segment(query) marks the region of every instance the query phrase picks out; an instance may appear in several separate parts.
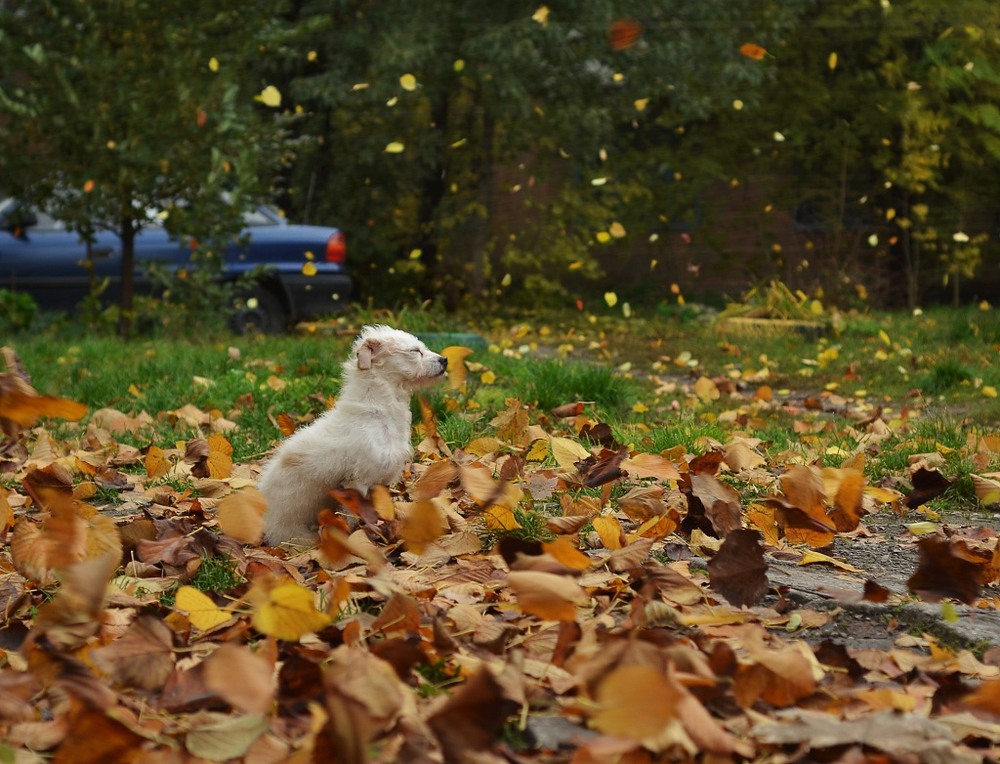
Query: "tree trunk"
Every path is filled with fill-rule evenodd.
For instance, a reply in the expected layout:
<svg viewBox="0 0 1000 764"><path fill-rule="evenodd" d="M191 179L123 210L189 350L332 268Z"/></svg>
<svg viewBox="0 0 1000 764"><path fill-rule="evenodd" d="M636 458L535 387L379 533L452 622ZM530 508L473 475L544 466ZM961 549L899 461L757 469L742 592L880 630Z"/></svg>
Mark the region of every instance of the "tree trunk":
<svg viewBox="0 0 1000 764"><path fill-rule="evenodd" d="M131 336L134 320L134 287L135 241L137 230L133 220L127 219L122 222L120 236L122 252L120 282L120 292L118 332L120 337L127 339Z"/></svg>

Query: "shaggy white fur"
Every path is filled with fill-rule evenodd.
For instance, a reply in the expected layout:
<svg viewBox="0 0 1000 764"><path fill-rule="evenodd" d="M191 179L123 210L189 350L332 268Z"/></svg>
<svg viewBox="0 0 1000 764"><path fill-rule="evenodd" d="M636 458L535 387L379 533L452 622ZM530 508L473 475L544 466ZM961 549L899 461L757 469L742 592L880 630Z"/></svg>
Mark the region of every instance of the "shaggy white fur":
<svg viewBox="0 0 1000 764"><path fill-rule="evenodd" d="M444 378L448 359L431 351L413 335L382 325L364 327L343 367L341 389L334 406L310 425L297 431L279 447L262 472L258 486L266 498L265 542L274 545L293 540L299 543L315 543L317 515L322 508L337 505L327 492L334 488L352 488L365 495L374 484L390 485L398 481L412 456L410 402L412 391Z"/></svg>

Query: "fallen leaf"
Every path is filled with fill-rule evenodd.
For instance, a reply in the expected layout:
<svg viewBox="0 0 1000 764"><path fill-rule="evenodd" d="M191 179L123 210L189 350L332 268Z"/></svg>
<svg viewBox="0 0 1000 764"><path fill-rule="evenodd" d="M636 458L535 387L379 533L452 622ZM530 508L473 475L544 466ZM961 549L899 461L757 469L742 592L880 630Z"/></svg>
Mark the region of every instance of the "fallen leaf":
<svg viewBox="0 0 1000 764"><path fill-rule="evenodd" d="M926 601L937 602L944 598L950 598L966 604L975 603L980 591L979 574L979 566L955 553L951 541L934 536L927 536L918 541L919 555L919 562L917 570L907 581L908 588Z"/></svg>
<svg viewBox="0 0 1000 764"><path fill-rule="evenodd" d="M201 631L209 631L229 621L232 616L229 612L224 611L215 604L206 594L191 586L181 586L177 591L175 598L175 608L187 614L189 620L193 626Z"/></svg>
<svg viewBox="0 0 1000 764"><path fill-rule="evenodd" d="M507 584L514 593L520 610L526 614L535 616L544 620L569 621L576 620L578 606L587 601L586 593L574 580L566 576L543 572L529 571L512 571L507 574Z"/></svg>
<svg viewBox="0 0 1000 764"><path fill-rule="evenodd" d="M303 635L320 630L330 622L330 616L316 609L314 593L308 589L295 583L278 584L266 592L266 597L256 607L252 621L255 628L263 634L287 641L297 642Z"/></svg>

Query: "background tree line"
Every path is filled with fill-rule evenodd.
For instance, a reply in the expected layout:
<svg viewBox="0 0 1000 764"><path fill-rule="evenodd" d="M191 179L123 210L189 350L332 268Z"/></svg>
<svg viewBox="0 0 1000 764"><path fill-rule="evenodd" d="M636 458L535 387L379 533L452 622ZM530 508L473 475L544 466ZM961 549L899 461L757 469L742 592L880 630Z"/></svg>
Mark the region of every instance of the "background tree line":
<svg viewBox="0 0 1000 764"><path fill-rule="evenodd" d="M292 219L344 228L361 297L383 305L430 298L452 308L494 303L593 302L610 287L633 301L672 299L672 290L710 298L774 277L845 300L872 298L887 306L1000 292L996 166L1000 156L1000 9L990 0L733 0L579 0L493 3L381 0L259 0L205 4L124 0L111 4L66 0L34 0L0 5L0 168L5 192L50 203L85 236L94 223L131 235L147 202L176 202L175 229L200 238L231 235L236 220L218 197L277 199Z"/></svg>

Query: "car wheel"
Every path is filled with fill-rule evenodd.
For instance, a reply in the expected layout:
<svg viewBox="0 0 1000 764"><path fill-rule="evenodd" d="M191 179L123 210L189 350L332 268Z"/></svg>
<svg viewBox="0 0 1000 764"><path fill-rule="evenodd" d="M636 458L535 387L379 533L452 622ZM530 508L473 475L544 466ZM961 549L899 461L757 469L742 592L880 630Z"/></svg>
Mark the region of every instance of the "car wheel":
<svg viewBox="0 0 1000 764"><path fill-rule="evenodd" d="M234 310L230 318L230 325L233 331L239 334L275 334L283 332L287 328L288 320L284 306L278 296L263 286L246 290L239 290L235 301Z"/></svg>

